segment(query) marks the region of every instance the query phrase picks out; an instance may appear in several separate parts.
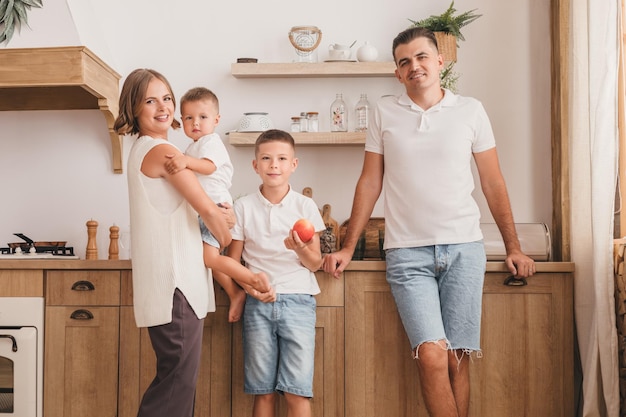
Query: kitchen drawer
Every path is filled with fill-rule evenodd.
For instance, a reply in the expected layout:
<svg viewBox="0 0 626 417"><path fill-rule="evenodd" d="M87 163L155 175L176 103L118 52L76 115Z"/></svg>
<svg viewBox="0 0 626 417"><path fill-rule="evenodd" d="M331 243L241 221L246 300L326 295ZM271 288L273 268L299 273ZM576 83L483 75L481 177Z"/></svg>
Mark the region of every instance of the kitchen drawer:
<svg viewBox="0 0 626 417"><path fill-rule="evenodd" d="M47 271L46 276L46 305L113 305L118 306L120 302L120 271L77 270L77 271L60 271Z"/></svg>

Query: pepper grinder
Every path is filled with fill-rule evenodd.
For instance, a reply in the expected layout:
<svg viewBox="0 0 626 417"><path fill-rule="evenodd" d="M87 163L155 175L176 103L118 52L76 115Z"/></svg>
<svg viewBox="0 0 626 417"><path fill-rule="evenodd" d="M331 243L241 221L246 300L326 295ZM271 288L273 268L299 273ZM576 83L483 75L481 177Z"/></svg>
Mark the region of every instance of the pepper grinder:
<svg viewBox="0 0 626 417"><path fill-rule="evenodd" d="M96 241L96 235L98 223L99 222L92 220L87 221L86 226L87 226L88 238L86 250L86 260L94 260L98 259L98 253Z"/></svg>
<svg viewBox="0 0 626 417"><path fill-rule="evenodd" d="M109 228L110 232L110 239L109 252L108 260L115 260L119 259L119 248L118 244L119 234L119 226L114 225Z"/></svg>

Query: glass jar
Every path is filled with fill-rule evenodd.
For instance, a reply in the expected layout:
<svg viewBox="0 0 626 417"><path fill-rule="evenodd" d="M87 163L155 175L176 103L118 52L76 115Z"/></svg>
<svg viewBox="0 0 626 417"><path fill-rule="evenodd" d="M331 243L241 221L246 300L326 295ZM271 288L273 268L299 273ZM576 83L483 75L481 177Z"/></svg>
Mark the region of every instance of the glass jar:
<svg viewBox="0 0 626 417"><path fill-rule="evenodd" d="M300 115L300 131L303 132L307 132L309 131L308 126L307 113L305 112L301 112Z"/></svg>
<svg viewBox="0 0 626 417"><path fill-rule="evenodd" d="M291 132L300 132L300 117L296 116L295 117L291 117Z"/></svg>
<svg viewBox="0 0 626 417"><path fill-rule="evenodd" d="M318 132L319 130L319 123L318 112L309 112L307 113L307 117L308 131L311 132Z"/></svg>

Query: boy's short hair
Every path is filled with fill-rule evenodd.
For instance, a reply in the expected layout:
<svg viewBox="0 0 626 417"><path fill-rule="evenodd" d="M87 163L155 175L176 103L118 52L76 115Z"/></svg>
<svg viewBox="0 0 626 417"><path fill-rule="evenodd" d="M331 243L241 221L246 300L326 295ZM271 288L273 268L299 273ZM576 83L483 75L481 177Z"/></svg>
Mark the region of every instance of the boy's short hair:
<svg viewBox="0 0 626 417"><path fill-rule="evenodd" d="M181 110L184 104L190 102L195 102L205 100L211 101L215 105L219 114L219 101L216 95L212 91L207 88L203 87L196 87L187 91L181 98L180 102Z"/></svg>
<svg viewBox="0 0 626 417"><path fill-rule="evenodd" d="M260 134L255 143L255 155L258 155L259 146L265 143L274 141L283 142L289 144L295 151L295 142L291 134L285 131L278 129L271 129L265 131Z"/></svg>

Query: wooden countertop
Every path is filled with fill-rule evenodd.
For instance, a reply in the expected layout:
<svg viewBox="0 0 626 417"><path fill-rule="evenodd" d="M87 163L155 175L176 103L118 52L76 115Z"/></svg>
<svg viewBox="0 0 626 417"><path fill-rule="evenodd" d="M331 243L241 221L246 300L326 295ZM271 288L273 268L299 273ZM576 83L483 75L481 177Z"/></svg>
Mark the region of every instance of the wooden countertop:
<svg viewBox="0 0 626 417"><path fill-rule="evenodd" d="M128 270L132 269L131 260L69 260L57 259L49 260L45 259L29 260L6 260L4 259L0 261L0 269L44 269L48 270L57 269L80 270ZM536 262L536 268L537 272L572 272L575 270L573 262ZM385 261L353 261L348 266L347 271L385 271ZM504 262L487 262L487 272L509 272Z"/></svg>
<svg viewBox="0 0 626 417"><path fill-rule="evenodd" d="M21 259L17 260L3 259L0 262L0 270L5 269L25 269L30 270L34 269L43 270L56 270L60 269L77 270L131 270L131 260L87 260L65 259L32 259L34 260Z"/></svg>
<svg viewBox="0 0 626 417"><path fill-rule="evenodd" d="M536 272L574 272L574 262L536 262ZM385 271L385 261L353 261L347 267L346 271ZM509 272L504 262L487 262L486 272L501 272L505 273Z"/></svg>

